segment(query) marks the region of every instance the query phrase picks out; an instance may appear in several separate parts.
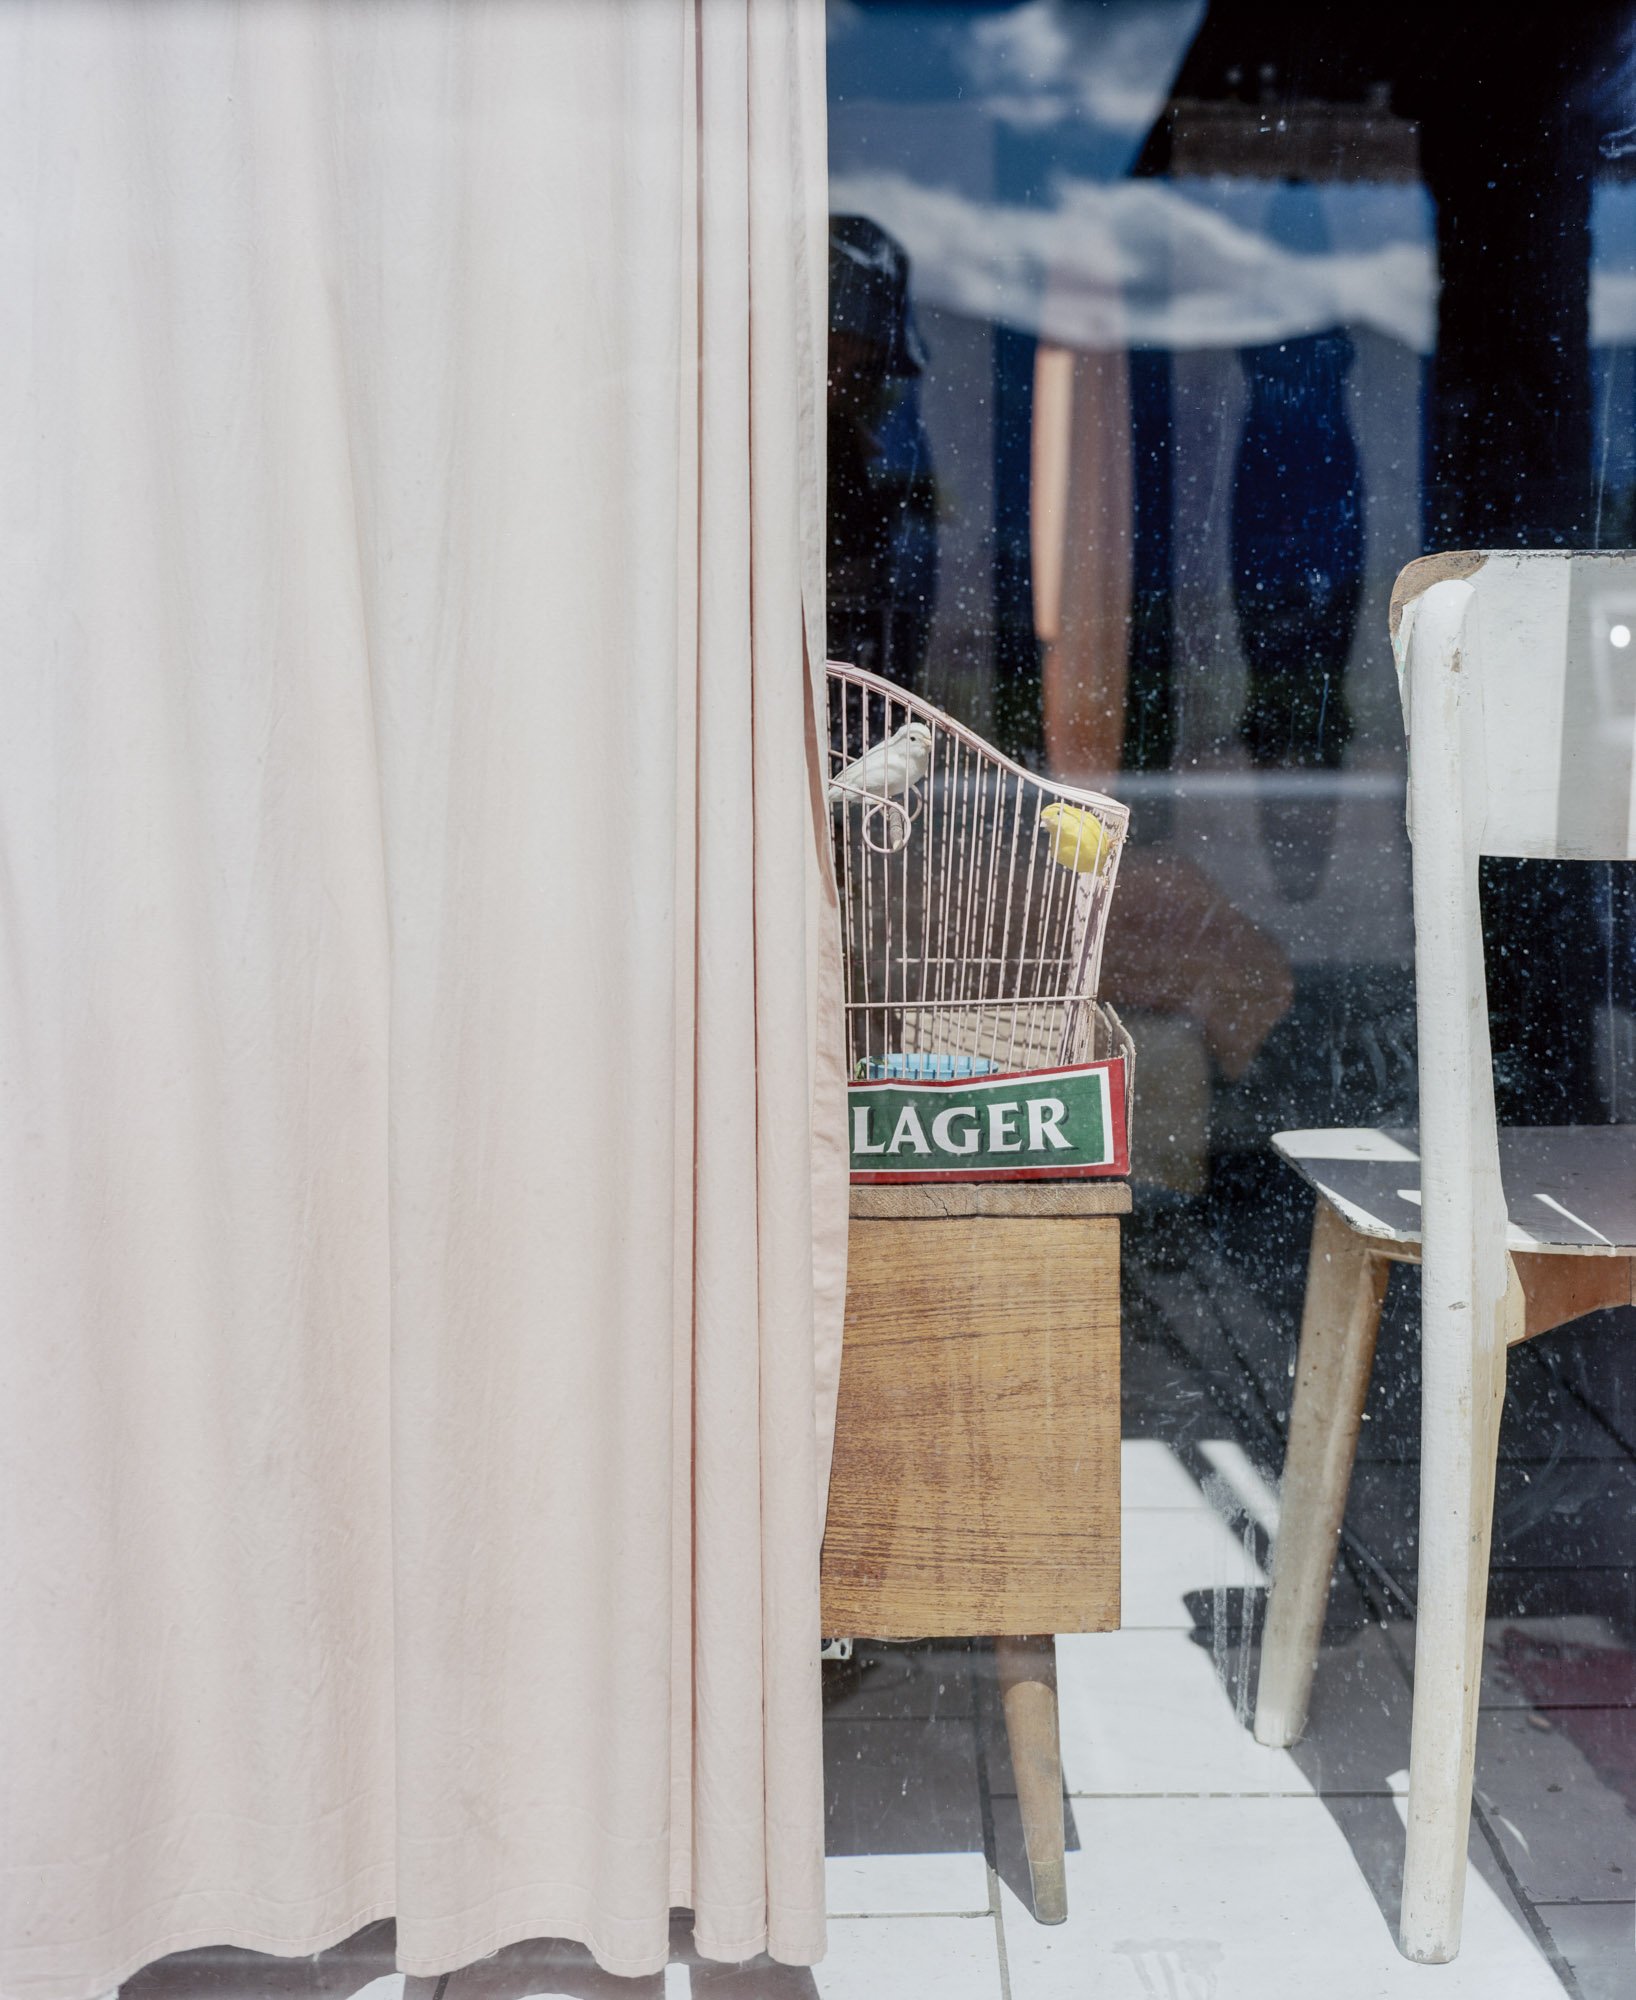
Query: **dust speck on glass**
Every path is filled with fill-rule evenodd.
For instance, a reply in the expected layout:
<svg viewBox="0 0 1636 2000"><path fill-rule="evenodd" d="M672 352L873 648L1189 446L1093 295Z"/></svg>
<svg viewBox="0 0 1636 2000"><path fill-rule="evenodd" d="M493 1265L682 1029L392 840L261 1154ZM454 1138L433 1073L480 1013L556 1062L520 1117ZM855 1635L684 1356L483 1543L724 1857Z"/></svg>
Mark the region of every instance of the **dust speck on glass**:
<svg viewBox="0 0 1636 2000"><path fill-rule="evenodd" d="M1023 1993L1285 1991L1231 1984L1259 1949L1274 1973L1288 1915L1324 1898L1360 1993L1393 1992L1412 1970L1395 1949L1414 1623L1421 1430L1418 1268L1391 1264L1306 1733L1290 1750L1254 1743L1255 1684L1313 1228L1314 1186L1270 1142L1349 1127L1381 1140L1370 1171L1416 1182L1416 1005L1404 723L1387 624L1394 578L1426 552L1617 548L1636 544L1636 5L1291 7L1272 0L1025 0L1023 5L830 0L829 653L945 712L1044 781L1109 795L1131 809L1099 981L1136 1047L1131 1213L1122 1231L1125 1606L1119 1632L1058 1642L1072 1926L1084 1986L1056 1984L1011 1883L1016 1808L982 1645L916 1651L862 1643L829 1668L832 1850L851 1868L879 1854L985 1855L999 1955L970 1991ZM1502 1420L1465 1939L1450 1993L1636 1993L1636 1309L1599 1309L1512 1351ZM1502 1126L1636 1124L1636 887L1630 862L1483 861L1481 883L1497 1109ZM1636 678L1636 595L1598 611L1599 672ZM1277 1887L1223 1856L1252 1848L1288 1878Z"/></svg>

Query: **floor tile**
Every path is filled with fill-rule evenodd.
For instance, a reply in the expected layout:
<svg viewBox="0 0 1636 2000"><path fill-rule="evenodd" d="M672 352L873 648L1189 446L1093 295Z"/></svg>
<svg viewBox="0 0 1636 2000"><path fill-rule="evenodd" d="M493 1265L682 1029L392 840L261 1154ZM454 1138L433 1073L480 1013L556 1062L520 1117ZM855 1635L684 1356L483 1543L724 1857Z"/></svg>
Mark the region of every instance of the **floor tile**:
<svg viewBox="0 0 1636 2000"><path fill-rule="evenodd" d="M1475 1789L1525 1892L1536 1901L1628 1900L1636 1888L1636 1813L1590 1758L1600 1747L1592 1730L1606 1716L1606 1740L1617 1749L1629 1748L1636 1720L1633 1711L1553 1711L1541 1716L1522 1710L1493 1710L1479 1716Z"/></svg>
<svg viewBox="0 0 1636 2000"><path fill-rule="evenodd" d="M431 2000L437 1981L406 1978L395 1970L395 1935L391 1922L373 1925L320 1954L284 1958L225 1946L173 1954L142 1969L120 1986L120 2000L364 2000Z"/></svg>
<svg viewBox="0 0 1636 2000"><path fill-rule="evenodd" d="M662 1972L643 1978L621 1977L599 1968L586 1947L569 1940L530 1940L510 1946L450 1976L442 2000L666 2000L673 1985Z"/></svg>
<svg viewBox="0 0 1636 2000"><path fill-rule="evenodd" d="M983 1846L975 1726L967 1720L832 1721L825 1730L827 1812L826 1849L830 1855L913 1855L980 1852Z"/></svg>
<svg viewBox="0 0 1636 2000"><path fill-rule="evenodd" d="M1059 1711L1065 1785L1071 1794L1118 1794L1311 1792L1311 1781L1290 1756L1255 1744L1247 1710L1224 1685L1210 1652L1176 1630L1127 1630L1108 1635L1065 1635L1057 1640Z"/></svg>
<svg viewBox="0 0 1636 2000"><path fill-rule="evenodd" d="M967 1853L830 1855L826 1860L826 1903L831 1917L943 1914L962 1915L984 1913L989 1909L988 1871L981 1849Z"/></svg>
<svg viewBox="0 0 1636 2000"><path fill-rule="evenodd" d="M903 1918L838 1920L829 1925L829 1949L815 1973L820 2000L884 2000L884 1996L936 1996L938 2000L1000 2000L998 1928L991 1916L977 1918Z"/></svg>
<svg viewBox="0 0 1636 2000"><path fill-rule="evenodd" d="M824 1673L824 1703L826 1716L844 1720L969 1717L972 1713L972 1657L976 1642L945 1640L904 1644L858 1641L851 1661L828 1663Z"/></svg>
<svg viewBox="0 0 1636 2000"><path fill-rule="evenodd" d="M1289 1387L1284 1337L1270 1325L1266 1308L1219 1257L1205 1250L1194 1261L1197 1267L1166 1271L1140 1270L1133 1261L1125 1291L1134 1387L1145 1391L1151 1409L1151 1391L1177 1366L1185 1373L1173 1379L1173 1397L1164 1434L1180 1440L1221 1434L1222 1413L1240 1411L1248 1421L1272 1408ZM1209 1390L1206 1398L1180 1393L1192 1385Z"/></svg>
<svg viewBox="0 0 1636 2000"><path fill-rule="evenodd" d="M1248 1515L1270 1536L1276 1536L1279 1517L1279 1502L1276 1478L1257 1466L1241 1444L1235 1439L1207 1439L1200 1441L1199 1452L1212 1470L1206 1484L1206 1495L1219 1512L1233 1516Z"/></svg>
<svg viewBox="0 0 1636 2000"><path fill-rule="evenodd" d="M1320 1651L1306 1732L1290 1751L1270 1750L1254 1742L1252 1723L1258 1653L1232 1646L1219 1658L1191 1635L1172 1630L1129 1630L1107 1635L1064 1635L1057 1640L1060 1720L1066 1789L1071 1795L1264 1794L1306 1795L1316 1791L1389 1793L1391 1776L1407 1764L1411 1699L1408 1682L1397 1656L1378 1627L1371 1625ZM1010 1788L1003 1758L991 1759L995 1789Z"/></svg>
<svg viewBox="0 0 1636 2000"><path fill-rule="evenodd" d="M1630 1458L1633 1453L1619 1433L1636 1440L1630 1388L1620 1380L1619 1335L1605 1332L1615 1316L1598 1315L1511 1352L1499 1447L1500 1462L1542 1460L1559 1451L1570 1458ZM1419 1457L1418 1274L1399 1266L1382 1321L1366 1421L1359 1437L1359 1462Z"/></svg>
<svg viewBox="0 0 1636 2000"><path fill-rule="evenodd" d="M1606 1618L1625 1631L1636 1630L1636 1567L1598 1567L1565 1561L1536 1568L1492 1567L1489 1575L1488 1606L1490 1617L1522 1619L1563 1616L1582 1616Z"/></svg>
<svg viewBox="0 0 1636 2000"><path fill-rule="evenodd" d="M1174 1449L1160 1438L1126 1438L1121 1445L1122 1505L1125 1512L1149 1509L1195 1509L1207 1506L1199 1486Z"/></svg>
<svg viewBox="0 0 1636 2000"><path fill-rule="evenodd" d="M1382 1627L1372 1623L1338 1643L1322 1647L1313 1679L1306 1729L1290 1754L1320 1793L1390 1793L1394 1776L1408 1766L1411 1736L1412 1689L1402 1661Z"/></svg>
<svg viewBox="0 0 1636 2000"><path fill-rule="evenodd" d="M1188 1511L1137 1511L1126 1516L1122 1539L1122 1627L1190 1629L1196 1621L1184 1600L1188 1593L1242 1591L1264 1587L1266 1579L1241 1535L1235 1535L1214 1512L1204 1508Z"/></svg>
<svg viewBox="0 0 1636 2000"><path fill-rule="evenodd" d="M1500 1466L1496 1488L1494 1547L1502 1566L1525 1567L1551 1561L1586 1562L1600 1566L1627 1565L1636 1560L1636 1463L1620 1456L1568 1457L1548 1456L1542 1464L1513 1462ZM1546 1452L1558 1445L1554 1434L1540 1440Z"/></svg>
<svg viewBox="0 0 1636 2000"><path fill-rule="evenodd" d="M1570 1670L1573 1663L1599 1651L1626 1657L1636 1669L1636 1651L1606 1618L1580 1614L1538 1617L1489 1616L1486 1626L1480 1700L1483 1708L1530 1708L1537 1705L1528 1688L1548 1685L1536 1665L1554 1648L1562 1655L1563 1671L1555 1676L1547 1706L1607 1706L1608 1676L1602 1675L1602 1698L1573 1699L1580 1691ZM1412 1672L1416 1631L1412 1621L1395 1617L1381 1629L1406 1671Z"/></svg>
<svg viewBox="0 0 1636 2000"><path fill-rule="evenodd" d="M1500 1447L1501 1457L1535 1460L1557 1451L1574 1458L1614 1457L1630 1459L1636 1436L1629 1384L1623 1380L1622 1338L1627 1352L1631 1317L1617 1332L1618 1316L1598 1314L1510 1354Z"/></svg>
<svg viewBox="0 0 1636 2000"><path fill-rule="evenodd" d="M324 2000L432 2000L438 1981L408 1978L398 1972L343 1971L325 1967L309 1975L310 1957L291 1962L248 1951L229 1953L222 1947L205 1952L176 1954L148 1966L118 1988L119 2000L280 2000L322 1996ZM301 1969L293 1974L284 1969L292 1964Z"/></svg>
<svg viewBox="0 0 1636 2000"><path fill-rule="evenodd" d="M1498 1466L1491 1564L1497 1569L1568 1565L1618 1569L1636 1564L1636 1463L1618 1457L1563 1458L1538 1464L1510 1461ZM1418 1475L1414 1465L1358 1464L1348 1498L1347 1523L1383 1561L1413 1569L1417 1545Z"/></svg>
<svg viewBox="0 0 1636 2000"><path fill-rule="evenodd" d="M820 1990L812 1968L779 1965L761 1957L744 1964L726 1965L694 1960L686 1964L674 1962L665 1969L664 2000L818 2000Z"/></svg>
<svg viewBox="0 0 1636 2000"><path fill-rule="evenodd" d="M1615 1904L1542 1905L1537 1908L1559 1952L1572 1970L1580 1990L1580 2000L1628 2000L1636 1991L1636 1903Z"/></svg>
<svg viewBox="0 0 1636 2000"><path fill-rule="evenodd" d="M998 1937L993 1917L920 1917L836 1918L828 1924L828 1951L822 1963L799 1976L808 1983L797 1986L787 1967L735 1984L728 1969L693 1968L692 1993L699 2000L784 2000L808 1993L820 2000L935 2000L1001 2000Z"/></svg>
<svg viewBox="0 0 1636 2000"><path fill-rule="evenodd" d="M1202 1436L1221 1434L1225 1412L1233 1409L1240 1385L1233 1379L1213 1376L1168 1348L1144 1341L1128 1323L1121 1367L1122 1426L1126 1436L1164 1443L1168 1447L1184 1446Z"/></svg>
<svg viewBox="0 0 1636 2000"><path fill-rule="evenodd" d="M1498 1706L1532 1706L1546 1710L1586 1708L1636 1710L1636 1647L1616 1633L1608 1621L1587 1616L1550 1619L1498 1619L1489 1622L1485 1643L1483 1703Z"/></svg>
<svg viewBox="0 0 1636 2000"><path fill-rule="evenodd" d="M1519 1915L1475 1869L1468 1885L1463 1949L1453 1964L1432 1968L1405 1961L1341 1826L1322 1800L1298 1798L1096 1800L1076 1802L1082 1850L1069 1858L1069 1922L1049 1929L1036 1925L1009 1887L1002 1886L1002 1909L1012 2000L1312 2000L1389 2000L1406 1993L1432 2000L1561 2000L1562 1987ZM1356 1802L1395 1819L1392 1800Z"/></svg>

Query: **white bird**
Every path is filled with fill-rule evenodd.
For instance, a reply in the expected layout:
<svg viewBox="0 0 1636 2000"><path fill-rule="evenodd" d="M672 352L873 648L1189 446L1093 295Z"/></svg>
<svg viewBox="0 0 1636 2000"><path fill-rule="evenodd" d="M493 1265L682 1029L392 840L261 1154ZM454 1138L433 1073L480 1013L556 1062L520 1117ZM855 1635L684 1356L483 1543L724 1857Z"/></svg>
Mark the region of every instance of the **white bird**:
<svg viewBox="0 0 1636 2000"><path fill-rule="evenodd" d="M933 739L932 729L923 723L912 720L839 771L829 782L828 797L831 805L843 803L848 796L863 793L874 797L901 798L922 781L930 767Z"/></svg>

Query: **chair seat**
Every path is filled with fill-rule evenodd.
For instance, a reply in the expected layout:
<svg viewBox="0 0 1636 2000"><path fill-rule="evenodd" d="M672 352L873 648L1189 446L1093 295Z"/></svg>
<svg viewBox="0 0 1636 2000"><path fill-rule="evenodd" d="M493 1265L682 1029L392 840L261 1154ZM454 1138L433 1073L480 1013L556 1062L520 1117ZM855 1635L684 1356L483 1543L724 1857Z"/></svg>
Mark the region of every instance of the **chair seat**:
<svg viewBox="0 0 1636 2000"><path fill-rule="evenodd" d="M1596 1255L1636 1253L1636 1124L1595 1127L1501 1129L1498 1136L1502 1181L1507 1201L1510 1249ZM1340 1129L1280 1132L1272 1137L1274 1147L1360 1232L1403 1243L1420 1241L1419 1137L1414 1129Z"/></svg>

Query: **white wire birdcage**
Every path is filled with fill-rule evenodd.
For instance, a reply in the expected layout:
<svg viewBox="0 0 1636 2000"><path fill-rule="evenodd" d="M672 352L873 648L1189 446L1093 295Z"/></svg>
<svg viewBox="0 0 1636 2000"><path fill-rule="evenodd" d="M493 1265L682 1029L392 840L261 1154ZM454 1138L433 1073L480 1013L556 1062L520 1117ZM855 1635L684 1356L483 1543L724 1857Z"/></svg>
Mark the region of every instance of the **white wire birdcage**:
<svg viewBox="0 0 1636 2000"><path fill-rule="evenodd" d="M1078 1064L1105 1053L1107 1020L1094 1004L1107 916L1129 810L1107 796L1045 781L1007 759L953 718L866 670L828 664L829 799L844 932L849 1073L856 1078L944 1078Z"/></svg>

